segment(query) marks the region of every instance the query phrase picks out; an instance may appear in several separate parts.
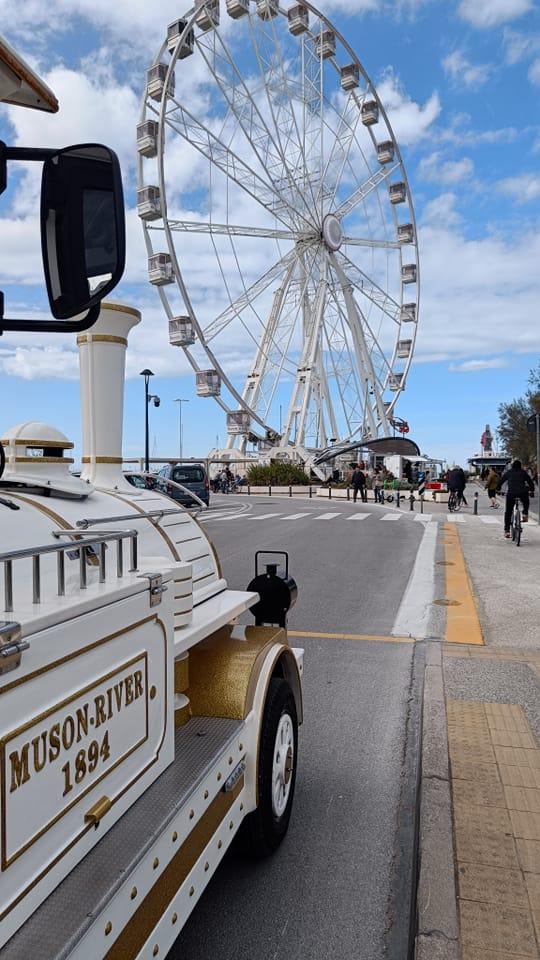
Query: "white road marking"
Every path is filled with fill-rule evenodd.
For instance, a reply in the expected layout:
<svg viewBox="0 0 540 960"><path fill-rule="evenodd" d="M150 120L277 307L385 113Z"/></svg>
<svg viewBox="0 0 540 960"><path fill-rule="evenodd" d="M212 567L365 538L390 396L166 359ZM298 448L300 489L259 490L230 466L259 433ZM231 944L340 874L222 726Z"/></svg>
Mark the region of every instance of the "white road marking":
<svg viewBox="0 0 540 960"><path fill-rule="evenodd" d="M501 525L501 521L495 518L487 517L481 517L481 522L485 524L492 525Z"/></svg>
<svg viewBox="0 0 540 960"><path fill-rule="evenodd" d="M279 517L282 515L279 513L269 513L271 514L259 515L261 516L250 517L254 520L260 521L277 517Z"/></svg>
<svg viewBox="0 0 540 960"><path fill-rule="evenodd" d="M371 516L371 514L369 513L363 513L359 514L355 514L348 517L347 518L347 519L352 520L364 520Z"/></svg>
<svg viewBox="0 0 540 960"><path fill-rule="evenodd" d="M314 520L330 520L338 517L342 515L339 513L325 513L314 517Z"/></svg>
<svg viewBox="0 0 540 960"><path fill-rule="evenodd" d="M413 570L403 597L392 631L392 635L401 636L413 636L417 638L424 638L430 635L430 626L429 622L434 593L436 547L438 531L438 525L429 523L425 527Z"/></svg>
<svg viewBox="0 0 540 960"><path fill-rule="evenodd" d="M310 513L300 513L291 515L281 517L281 521L293 521L310 516Z"/></svg>
<svg viewBox="0 0 540 960"><path fill-rule="evenodd" d="M447 517L447 522L454 523L466 523L466 521L464 517L458 515L452 514L448 514Z"/></svg>
<svg viewBox="0 0 540 960"><path fill-rule="evenodd" d="M396 521L401 519L402 515L403 514L395 513L391 513L384 515L381 519L381 520L386 521Z"/></svg>
<svg viewBox="0 0 540 960"><path fill-rule="evenodd" d="M433 519L433 515L427 514L417 514L414 516L414 520L418 522L429 522Z"/></svg>

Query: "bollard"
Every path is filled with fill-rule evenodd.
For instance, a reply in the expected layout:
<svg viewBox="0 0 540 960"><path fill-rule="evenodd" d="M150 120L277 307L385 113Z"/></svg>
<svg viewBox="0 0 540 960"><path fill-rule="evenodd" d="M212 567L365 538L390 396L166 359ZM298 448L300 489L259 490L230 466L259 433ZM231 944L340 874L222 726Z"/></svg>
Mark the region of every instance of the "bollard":
<svg viewBox="0 0 540 960"><path fill-rule="evenodd" d="M410 498L410 511L413 512L414 510L414 504L415 500L414 495L411 491Z"/></svg>
<svg viewBox="0 0 540 960"><path fill-rule="evenodd" d="M330 485L328 489L329 491L329 500L333 499L332 498L332 488Z"/></svg>
<svg viewBox="0 0 540 960"><path fill-rule="evenodd" d="M401 498L400 496L400 492L398 489L397 494L397 507L400 508L400 502Z"/></svg>
<svg viewBox="0 0 540 960"><path fill-rule="evenodd" d="M310 484L309 489L309 499L312 499L312 487Z"/></svg>
<svg viewBox="0 0 540 960"><path fill-rule="evenodd" d="M289 485L289 496L291 499L292 495L292 487L293 486Z"/></svg>
<svg viewBox="0 0 540 960"><path fill-rule="evenodd" d="M424 497L423 494L420 498L421 506L421 514L425 513L424 512Z"/></svg>
<svg viewBox="0 0 540 960"><path fill-rule="evenodd" d="M250 495L250 485L248 483L247 491L249 497Z"/></svg>
<svg viewBox="0 0 540 960"><path fill-rule="evenodd" d="M350 499L350 489L351 488L347 487L347 500L349 503Z"/></svg>
<svg viewBox="0 0 540 960"><path fill-rule="evenodd" d="M272 495L272 490L271 485L269 485L268 492L269 497L273 496Z"/></svg>
<svg viewBox="0 0 540 960"><path fill-rule="evenodd" d="M478 504L479 496L478 492L475 492L474 496L473 515L476 516L478 515Z"/></svg>

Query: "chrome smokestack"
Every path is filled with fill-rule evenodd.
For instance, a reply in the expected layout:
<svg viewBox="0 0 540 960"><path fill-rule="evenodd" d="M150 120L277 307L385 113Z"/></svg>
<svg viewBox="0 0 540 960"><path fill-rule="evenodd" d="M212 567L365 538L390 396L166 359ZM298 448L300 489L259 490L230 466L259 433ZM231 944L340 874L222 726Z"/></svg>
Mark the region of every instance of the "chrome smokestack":
<svg viewBox="0 0 540 960"><path fill-rule="evenodd" d="M125 358L129 331L141 321L141 315L138 310L119 304L104 302L97 322L90 330L76 337L79 350L83 448L81 477L94 485L107 488L126 487L130 489L122 474L122 448L125 369Z"/></svg>

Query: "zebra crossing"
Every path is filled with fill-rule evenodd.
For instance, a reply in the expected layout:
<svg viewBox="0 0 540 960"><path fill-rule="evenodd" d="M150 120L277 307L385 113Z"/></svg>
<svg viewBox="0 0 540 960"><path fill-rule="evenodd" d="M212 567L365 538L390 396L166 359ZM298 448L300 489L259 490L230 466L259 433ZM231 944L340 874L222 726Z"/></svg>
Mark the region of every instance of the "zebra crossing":
<svg viewBox="0 0 540 960"><path fill-rule="evenodd" d="M213 515L204 515L199 518L199 522L205 525L210 523L227 522L254 522L275 521L289 523L300 523L304 521L331 522L344 520L353 522L366 521L397 522L401 521L427 524L432 523L451 523L460 525L469 523L496 526L502 526L502 520L488 516L467 516L459 514L425 514L393 511L385 514L366 512L352 514L340 511L328 512L307 511L291 514L277 512L258 514L254 512L245 512L232 514L220 513Z"/></svg>

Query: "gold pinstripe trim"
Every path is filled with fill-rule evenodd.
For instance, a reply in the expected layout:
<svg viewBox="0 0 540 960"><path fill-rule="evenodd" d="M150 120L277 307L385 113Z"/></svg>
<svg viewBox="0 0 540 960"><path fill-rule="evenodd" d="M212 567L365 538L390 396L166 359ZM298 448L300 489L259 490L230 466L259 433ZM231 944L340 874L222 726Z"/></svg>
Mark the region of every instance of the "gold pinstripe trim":
<svg viewBox="0 0 540 960"><path fill-rule="evenodd" d="M89 342L93 343L96 342L98 343L103 342L119 344L127 347L128 343L126 338L113 335L90 334L88 335L84 334L77 337L77 345L81 345Z"/></svg>

